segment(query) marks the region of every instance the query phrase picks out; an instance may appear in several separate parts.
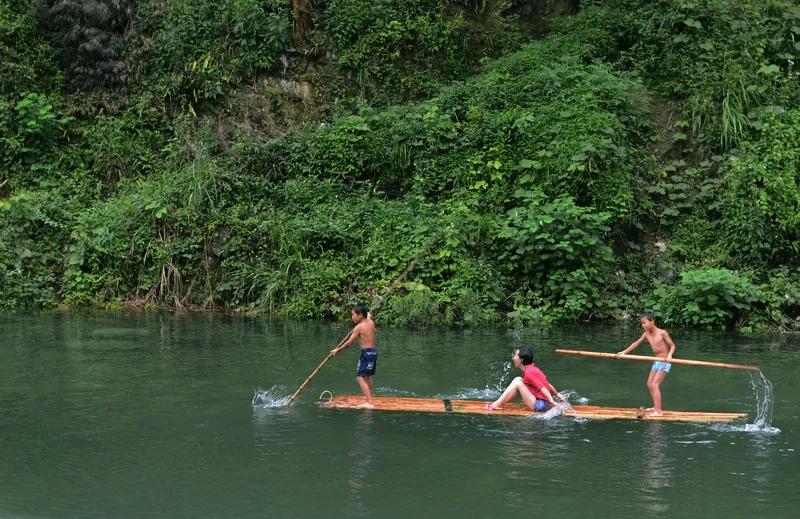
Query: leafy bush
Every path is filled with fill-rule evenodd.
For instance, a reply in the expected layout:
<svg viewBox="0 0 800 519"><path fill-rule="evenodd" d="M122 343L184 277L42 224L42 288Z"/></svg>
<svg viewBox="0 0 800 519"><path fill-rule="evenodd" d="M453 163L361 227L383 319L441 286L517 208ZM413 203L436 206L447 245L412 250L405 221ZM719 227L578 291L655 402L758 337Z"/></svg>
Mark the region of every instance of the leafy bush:
<svg viewBox="0 0 800 519"><path fill-rule="evenodd" d="M660 0L652 3L635 0L604 2L625 20L624 29L620 36L621 43L629 45L626 61L631 68L641 71L648 84L665 97L683 100L694 135L702 142L715 148L730 149L751 133L753 122L758 120L760 107L771 105L791 106L797 94L796 42L800 10L792 1L744 2L736 0Z"/></svg>
<svg viewBox="0 0 800 519"><path fill-rule="evenodd" d="M11 135L1 138L6 154L28 158L42 154L49 150L53 143L62 133L65 126L71 121L70 117L58 115L49 99L44 95L37 93L28 93L15 105L16 117L16 135Z"/></svg>
<svg viewBox="0 0 800 519"><path fill-rule="evenodd" d="M172 1L167 3L163 18L153 14L153 7L141 10L139 24L142 32L151 32L156 34L155 50L152 54L151 71L159 81L166 81L166 93L180 101L195 103L216 101L222 97L225 88L258 71L271 69L288 49L291 41L291 13L289 3L276 0L201 0L192 2Z"/></svg>
<svg viewBox="0 0 800 519"><path fill-rule="evenodd" d="M391 325L406 325L437 324L441 323L441 317L440 304L435 294L425 285L408 283L405 292L388 298L386 305L381 312L381 320Z"/></svg>
<svg viewBox="0 0 800 519"><path fill-rule="evenodd" d="M554 58L550 52L555 43L544 45L531 45L488 66L485 73L469 81L446 89L431 101L378 111L370 110L338 119L318 132L298 138L292 145L294 160L291 169L295 175L313 175L356 182L366 181L395 198L414 192L429 200L450 197L453 190L481 193L480 202L490 208L506 198L518 179L526 179L541 187L550 196L569 194L581 205L593 205L621 219L628 214L632 201L632 180L641 140L648 134L642 98L630 94L639 85L617 77L604 65L585 65L570 58Z"/></svg>
<svg viewBox="0 0 800 519"><path fill-rule="evenodd" d="M501 257L509 267L515 270L514 277L519 284L520 292L530 291L525 300L534 299L533 307L540 306L549 311L551 318L577 317L602 307L600 292L606 281L613 257L611 248L603 240L610 229L606 224L609 218L609 213L596 213L589 209L576 206L570 197L560 197L550 202L539 194L532 193L527 196L527 204L509 211L505 227L500 234L505 246L505 252Z"/></svg>
<svg viewBox="0 0 800 519"><path fill-rule="evenodd" d="M740 155L731 158L724 171L721 191L723 195L719 203L724 239L732 257L757 268L779 264L797 266L800 255L800 111L792 110L780 118L775 118L765 123L759 134L760 138L744 144Z"/></svg>
<svg viewBox="0 0 800 519"><path fill-rule="evenodd" d="M726 269L710 268L686 269L681 273L679 282L674 285L661 285L656 288L648 305L669 322L700 327L708 329L725 329L737 324L760 298L760 294L747 277L738 275Z"/></svg>
<svg viewBox="0 0 800 519"><path fill-rule="evenodd" d="M791 270L784 267L770 271L766 281L757 287L762 296L763 306L759 306L749 320L756 328L773 327L793 331L800 329L800 269Z"/></svg>
<svg viewBox="0 0 800 519"><path fill-rule="evenodd" d="M341 90L349 91L354 89L363 97L374 99L382 104L407 100L432 91L438 82L462 77L475 70L479 59L518 46L518 36L514 26L503 17L503 2L483 3L483 9L476 13L472 5L462 10L442 0L409 0L402 2L387 0L364 2L357 0L328 0L322 3L315 43L329 49L335 58L339 69L330 78L335 84L344 80ZM472 23L469 17L474 14L480 16L483 23Z"/></svg>
<svg viewBox="0 0 800 519"><path fill-rule="evenodd" d="M0 307L6 308L19 307L49 307L55 305L58 286L56 275L59 265L58 258L61 252L58 238L64 233L69 223L67 213L76 210L42 192L25 192L21 191L6 199L0 198L0 278Z"/></svg>
<svg viewBox="0 0 800 519"><path fill-rule="evenodd" d="M109 117L103 116L94 118L89 125L84 125L81 129L82 137L86 143L85 159L90 170L109 187L122 180L128 180L139 177L146 177L157 171L161 161L162 152L167 143L164 135L137 123L131 113L126 116Z"/></svg>
<svg viewBox="0 0 800 519"><path fill-rule="evenodd" d="M61 75L51 59L52 50L48 43L37 37L36 21L29 13L29 2L17 0L0 2L0 98L19 98L21 93L35 91L46 93L56 90L61 86Z"/></svg>

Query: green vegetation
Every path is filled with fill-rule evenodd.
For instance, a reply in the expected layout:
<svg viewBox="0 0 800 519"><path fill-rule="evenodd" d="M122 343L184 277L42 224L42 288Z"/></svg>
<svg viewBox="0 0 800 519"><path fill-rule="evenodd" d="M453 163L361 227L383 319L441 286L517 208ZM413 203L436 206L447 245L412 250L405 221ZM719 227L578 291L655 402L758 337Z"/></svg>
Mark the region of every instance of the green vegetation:
<svg viewBox="0 0 800 519"><path fill-rule="evenodd" d="M789 1L684 0L583 2L577 15L552 20L546 33L512 1L425 0L280 2L276 0L176 1L13 1L0 7L0 307L90 306L254 311L285 318L341 318L351 303L366 301L384 322L396 324L527 322L621 318L650 308L667 322L708 328L791 329L800 326L800 83L800 7Z"/></svg>

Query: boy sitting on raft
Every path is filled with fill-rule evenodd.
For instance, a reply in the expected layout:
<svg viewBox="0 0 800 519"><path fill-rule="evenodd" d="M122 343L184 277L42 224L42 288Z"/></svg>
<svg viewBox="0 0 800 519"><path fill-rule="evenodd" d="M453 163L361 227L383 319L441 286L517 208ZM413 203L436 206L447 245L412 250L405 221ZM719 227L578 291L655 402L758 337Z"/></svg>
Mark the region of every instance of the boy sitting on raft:
<svg viewBox="0 0 800 519"><path fill-rule="evenodd" d="M655 356L664 359L653 363L647 382L647 386L653 401L653 407L644 410L647 416L662 416L662 402L660 386L667 374L671 369L671 364L668 362L672 357L677 347L666 330L658 328L652 315L645 314L640 317L641 326L645 330L641 337L616 355L622 356L637 348L646 338L652 348Z"/></svg>
<svg viewBox="0 0 800 519"><path fill-rule="evenodd" d="M568 401L549 382L543 372L533 364L532 351L526 348L519 348L514 351L513 361L515 366L523 372L523 376L515 378L497 400L486 405L485 409L489 411L500 410L504 404L519 395L526 406L533 411L541 412L546 411L549 407L557 405L554 399L555 395L563 402Z"/></svg>
<svg viewBox="0 0 800 519"><path fill-rule="evenodd" d="M365 306L356 304L351 313L351 319L356 324L346 341L330 352L334 357L338 352L348 347L358 338L361 351L356 372L356 379L365 397L365 402L358 407L373 408L371 392L373 387L373 376L376 370L378 357L378 352L375 344L377 331L371 314Z"/></svg>

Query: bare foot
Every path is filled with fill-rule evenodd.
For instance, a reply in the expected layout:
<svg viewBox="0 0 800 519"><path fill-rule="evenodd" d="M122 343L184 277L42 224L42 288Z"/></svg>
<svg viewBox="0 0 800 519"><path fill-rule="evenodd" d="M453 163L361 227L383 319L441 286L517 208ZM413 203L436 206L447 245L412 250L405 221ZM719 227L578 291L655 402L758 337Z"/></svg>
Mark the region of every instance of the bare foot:
<svg viewBox="0 0 800 519"><path fill-rule="evenodd" d="M356 406L355 407L359 409L374 409L374 405L372 403L368 402L365 402Z"/></svg>
<svg viewBox="0 0 800 519"><path fill-rule="evenodd" d="M646 410L646 415L650 417L656 417L663 416L662 410L658 409L651 408L648 410Z"/></svg>

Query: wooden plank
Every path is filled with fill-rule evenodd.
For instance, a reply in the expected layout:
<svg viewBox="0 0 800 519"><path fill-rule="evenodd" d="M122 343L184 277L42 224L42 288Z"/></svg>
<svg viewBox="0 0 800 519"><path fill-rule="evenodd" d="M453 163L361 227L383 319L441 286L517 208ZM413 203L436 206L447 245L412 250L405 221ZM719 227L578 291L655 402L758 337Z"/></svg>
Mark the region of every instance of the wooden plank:
<svg viewBox="0 0 800 519"><path fill-rule="evenodd" d="M509 416L529 416L542 413L532 412L520 403L509 403L501 410L489 411L484 408L488 401L451 399L415 398L409 397L373 397L373 410L401 412L458 413ZM748 415L744 413L726 413L683 411L664 411L662 416L642 415L641 409L635 408L607 407L587 405L574 405L565 410L563 414L570 417L590 419L621 419L655 421L712 422L742 422L747 420ZM362 409L363 397L359 395L332 396L329 401L321 401L317 404L322 407L341 409Z"/></svg>
<svg viewBox="0 0 800 519"><path fill-rule="evenodd" d="M555 352L567 355L578 356L624 360L644 361L648 362L657 361L667 362L662 358L652 356L634 355L627 354L625 355L619 355L610 353L563 349L555 349ZM675 364L723 368L753 371L760 371L760 368L756 366L717 362L693 360L691 359L671 358L668 363Z"/></svg>

